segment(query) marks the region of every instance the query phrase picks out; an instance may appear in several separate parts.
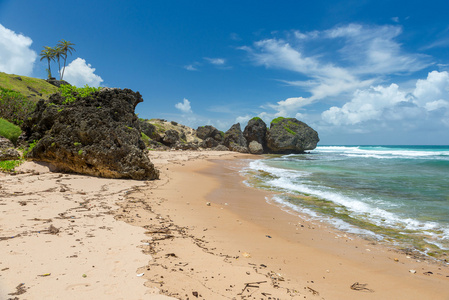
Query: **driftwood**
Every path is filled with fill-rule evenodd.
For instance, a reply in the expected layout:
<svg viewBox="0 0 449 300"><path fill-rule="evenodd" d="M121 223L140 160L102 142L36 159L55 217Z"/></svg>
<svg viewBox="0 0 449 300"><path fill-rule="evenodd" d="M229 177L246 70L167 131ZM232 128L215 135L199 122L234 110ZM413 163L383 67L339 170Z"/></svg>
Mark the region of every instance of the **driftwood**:
<svg viewBox="0 0 449 300"><path fill-rule="evenodd" d="M245 285L241 293L237 294L240 295L241 295L247 290L245 289L252 288L259 288L259 284L266 283L268 282L266 281L258 281L260 282L255 282L245 283Z"/></svg>

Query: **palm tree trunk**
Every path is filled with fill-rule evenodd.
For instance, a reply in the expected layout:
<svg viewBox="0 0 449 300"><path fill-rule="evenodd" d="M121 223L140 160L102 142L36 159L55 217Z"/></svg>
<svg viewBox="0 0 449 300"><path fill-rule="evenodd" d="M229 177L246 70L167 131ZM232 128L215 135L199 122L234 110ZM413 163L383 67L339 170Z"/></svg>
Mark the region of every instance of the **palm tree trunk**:
<svg viewBox="0 0 449 300"><path fill-rule="evenodd" d="M64 73L66 64L66 57L64 60L64 67L63 65L61 80L63 80Z"/></svg>
<svg viewBox="0 0 449 300"><path fill-rule="evenodd" d="M50 78L49 79L52 77L51 74L50 62L50 58L48 58L48 64L49 76Z"/></svg>

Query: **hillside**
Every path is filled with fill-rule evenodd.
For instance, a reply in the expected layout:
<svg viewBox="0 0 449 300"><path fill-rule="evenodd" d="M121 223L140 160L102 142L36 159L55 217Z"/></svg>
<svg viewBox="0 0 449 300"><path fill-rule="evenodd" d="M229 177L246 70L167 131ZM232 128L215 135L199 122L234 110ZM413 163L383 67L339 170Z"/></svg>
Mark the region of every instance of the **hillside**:
<svg viewBox="0 0 449 300"><path fill-rule="evenodd" d="M23 95L36 102L41 98L46 99L52 94L56 92L58 88L41 79L11 74L0 72L0 87L13 90L19 92Z"/></svg>

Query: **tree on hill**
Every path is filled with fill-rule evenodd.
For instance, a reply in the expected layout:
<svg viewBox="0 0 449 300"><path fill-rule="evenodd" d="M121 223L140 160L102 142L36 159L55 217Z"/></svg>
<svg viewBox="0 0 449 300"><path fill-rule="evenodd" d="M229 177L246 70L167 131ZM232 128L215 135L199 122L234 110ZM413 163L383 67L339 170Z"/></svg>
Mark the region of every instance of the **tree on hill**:
<svg viewBox="0 0 449 300"><path fill-rule="evenodd" d="M60 79L63 80L64 73L66 65L66 61L68 53L72 54L72 51L76 51L74 47L71 47L75 45L75 44L68 41L61 39L63 40L60 40L57 46L61 51L62 55L61 55L64 59L64 64Z"/></svg>
<svg viewBox="0 0 449 300"><path fill-rule="evenodd" d="M54 57L55 57L58 63L58 70L59 76L61 81L62 80L61 71L60 63L60 59L63 58L65 59L65 55L62 48L58 46L55 46L53 49L54 53Z"/></svg>
<svg viewBox="0 0 449 300"><path fill-rule="evenodd" d="M47 46L46 45L42 51L41 49L40 58L41 56L40 61L47 59L48 61L48 68L47 70L48 74L48 78L52 78L50 62L53 60L54 62L55 56L54 49L51 47Z"/></svg>

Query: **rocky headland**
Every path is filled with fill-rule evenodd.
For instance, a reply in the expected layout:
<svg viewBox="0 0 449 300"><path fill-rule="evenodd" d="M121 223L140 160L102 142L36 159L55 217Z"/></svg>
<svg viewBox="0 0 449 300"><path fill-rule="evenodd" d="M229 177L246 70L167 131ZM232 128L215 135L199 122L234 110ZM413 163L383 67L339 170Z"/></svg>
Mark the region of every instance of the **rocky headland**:
<svg viewBox="0 0 449 300"><path fill-rule="evenodd" d="M38 99L28 97L28 101L34 102L35 109L24 118L20 126L23 132L16 145L2 141L0 160L20 159L21 153L13 148L24 148L24 158L49 163L61 171L111 178L125 178L141 180L156 179L160 176L148 157L148 150L191 150L232 151L241 153L264 154L302 153L315 148L319 140L317 132L306 124L294 118L278 118L273 120L269 126L260 118L256 117L250 120L243 130L239 123L232 125L225 133L210 125L201 126L196 129L171 121L160 119L139 119L135 113L136 105L144 100L138 92L127 89L104 88L85 91L70 86L67 82L36 80L45 89L59 88L51 96ZM2 85L11 90L20 85L20 90L33 90L39 86L28 78L4 74ZM33 84L33 88L21 85ZM36 90L36 95L44 95Z"/></svg>

